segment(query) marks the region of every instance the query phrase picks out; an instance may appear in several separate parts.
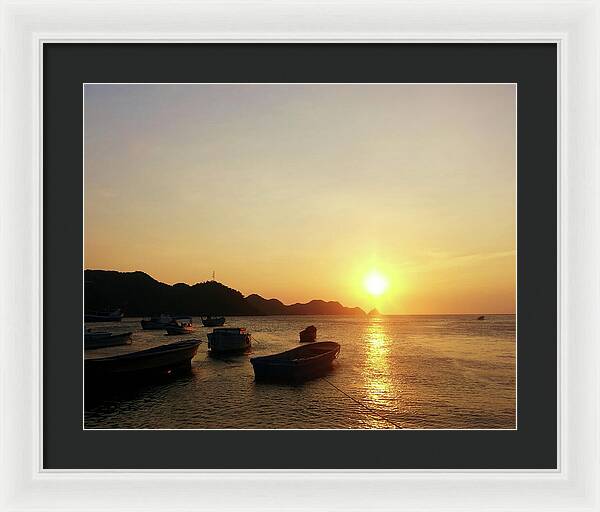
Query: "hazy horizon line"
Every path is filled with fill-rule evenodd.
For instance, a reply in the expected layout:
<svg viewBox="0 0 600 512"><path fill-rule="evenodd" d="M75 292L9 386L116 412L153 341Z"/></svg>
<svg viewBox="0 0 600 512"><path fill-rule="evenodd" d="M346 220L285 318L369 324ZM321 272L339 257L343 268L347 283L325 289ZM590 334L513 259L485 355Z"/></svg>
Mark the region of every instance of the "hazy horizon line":
<svg viewBox="0 0 600 512"><path fill-rule="evenodd" d="M360 309L367 314L369 312L359 306L349 306L344 304L338 300L331 300L316 298L309 299L305 302L297 302L289 304L285 304L282 300L276 297L265 297L255 292L250 293L246 295L236 288L214 279L208 279L191 284L181 281L171 284L158 280L149 273L142 270L134 270L126 271L110 269L88 268L83 267L83 271L96 271L126 273L143 273L159 283L173 286L176 284L184 284L188 286L192 286L203 283L214 282L232 289L241 293L245 299L251 295L257 295L265 300L277 300L285 306L289 306L297 304L307 304L313 301L336 302L344 307L348 309ZM516 315L516 312L506 313L483 312L479 311L475 312L449 313L381 313L377 307L369 309L372 310L377 310L380 316L452 316L475 315ZM235 316L299 316L297 315L232 315ZM303 316L344 316L342 315L300 315Z"/></svg>

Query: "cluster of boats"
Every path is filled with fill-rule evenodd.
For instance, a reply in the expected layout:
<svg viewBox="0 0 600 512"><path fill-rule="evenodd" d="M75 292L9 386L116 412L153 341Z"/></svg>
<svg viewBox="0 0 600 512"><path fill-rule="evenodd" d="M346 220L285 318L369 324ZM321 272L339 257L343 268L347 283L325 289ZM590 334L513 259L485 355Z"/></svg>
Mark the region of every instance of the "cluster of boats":
<svg viewBox="0 0 600 512"><path fill-rule="evenodd" d="M167 335L184 335L194 333L193 319L188 316L178 316L167 314L161 314L161 315L141 320L142 329L147 330L165 330ZM123 345L131 343L131 338L132 332L114 334L106 331L93 331L90 329L86 329L84 337L85 349L89 349L102 348ZM111 312L99 312L87 313L85 316L85 322L120 322L124 316L119 309ZM225 317L217 317L207 316L201 317L202 323L205 327L223 326L225 322Z"/></svg>
<svg viewBox="0 0 600 512"><path fill-rule="evenodd" d="M141 350L98 357L88 356L86 352L85 365L86 380L91 379L101 382L108 378L138 376L142 374L158 374L167 375L189 369L193 358L197 353L201 340L195 339L186 339ZM300 333L300 340L304 345L276 354L250 358L257 381L272 380L297 382L317 377L330 369L340 350L340 344L330 341L316 342L316 327L310 326ZM217 327L207 334L209 354L214 355L238 353L245 353L251 348L252 340L251 334L243 327ZM86 329L85 336L85 350L126 344L131 343L132 332L114 334L106 331L93 331ZM172 319L166 325L170 326L175 319L179 325L186 326L188 317ZM152 319L154 325L158 325L158 319Z"/></svg>
<svg viewBox="0 0 600 512"><path fill-rule="evenodd" d="M144 330L161 330L165 329L170 334L185 334L193 331L192 322L192 318L188 316L176 316L164 313L156 316L151 316L151 318L141 320L141 325ZM226 319L223 316L215 317L209 315L201 317L201 320L204 327L216 327L224 325ZM182 332L176 332L178 327Z"/></svg>
<svg viewBox="0 0 600 512"><path fill-rule="evenodd" d="M167 325L182 319L187 319L191 322L190 316L176 316L166 313L162 313L159 315L154 315L147 319L141 321L142 328L145 330L160 330L165 329ZM124 316L120 308L108 311L92 311L85 313L84 320L86 323L99 322L120 322ZM217 317L207 315L202 317L202 324L206 327L216 327L224 325L225 321L225 317L221 316Z"/></svg>

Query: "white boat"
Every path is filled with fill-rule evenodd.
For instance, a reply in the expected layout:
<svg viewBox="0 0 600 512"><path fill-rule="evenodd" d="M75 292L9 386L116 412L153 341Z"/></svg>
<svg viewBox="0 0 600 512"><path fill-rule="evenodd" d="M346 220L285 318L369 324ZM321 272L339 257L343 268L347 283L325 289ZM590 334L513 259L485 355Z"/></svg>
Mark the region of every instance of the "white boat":
<svg viewBox="0 0 600 512"><path fill-rule="evenodd" d="M173 321L172 315L163 313L159 316L153 314L150 319L145 319L141 320L141 325L144 330L163 330L169 324Z"/></svg>
<svg viewBox="0 0 600 512"><path fill-rule="evenodd" d="M203 326L208 327L218 327L224 325L225 321L225 317L213 317L209 315L206 318L202 317L202 322Z"/></svg>
<svg viewBox="0 0 600 512"><path fill-rule="evenodd" d="M105 331L92 331L88 329L84 335L84 347L86 350L91 349L101 348L129 344L131 341L132 332L118 333L113 333Z"/></svg>
<svg viewBox="0 0 600 512"><path fill-rule="evenodd" d="M168 335L175 335L188 334L193 332L194 330L191 317L175 317L172 322L165 327Z"/></svg>
<svg viewBox="0 0 600 512"><path fill-rule="evenodd" d="M208 341L208 348L211 353L240 352L247 350L251 345L251 334L247 332L245 328L215 328L212 333L207 333Z"/></svg>

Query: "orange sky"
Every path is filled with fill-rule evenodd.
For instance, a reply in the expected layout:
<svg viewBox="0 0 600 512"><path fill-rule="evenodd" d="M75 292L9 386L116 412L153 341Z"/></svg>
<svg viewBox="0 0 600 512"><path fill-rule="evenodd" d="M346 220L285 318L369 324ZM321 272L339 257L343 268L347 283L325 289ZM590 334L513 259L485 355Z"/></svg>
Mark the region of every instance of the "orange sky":
<svg viewBox="0 0 600 512"><path fill-rule="evenodd" d="M209 279L214 269L217 280L241 291L293 303L319 298L392 314L474 313L515 313L515 184L516 174L515 117L516 87L510 85L104 85L85 85L85 268L144 271L161 281L193 283ZM390 285L382 297L371 297L364 288L364 276L375 269L386 277Z"/></svg>

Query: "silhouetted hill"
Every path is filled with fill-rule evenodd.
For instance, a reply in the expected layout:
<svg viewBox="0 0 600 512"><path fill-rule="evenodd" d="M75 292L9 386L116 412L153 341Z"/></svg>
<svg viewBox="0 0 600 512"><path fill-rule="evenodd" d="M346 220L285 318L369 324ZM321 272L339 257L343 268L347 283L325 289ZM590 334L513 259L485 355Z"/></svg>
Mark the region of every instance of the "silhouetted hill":
<svg viewBox="0 0 600 512"><path fill-rule="evenodd" d="M116 307L120 307L127 316L142 316L154 313L167 312L195 315L215 314L234 315L250 315L261 314L248 303L240 292L214 281L199 283L192 286L182 283L171 286L157 281L143 272L125 272L94 270L86 270L84 275L85 283L85 307L87 311Z"/></svg>
<svg viewBox="0 0 600 512"><path fill-rule="evenodd" d="M265 315L357 315L364 316L365 314L363 310L359 308L348 308L335 301L326 302L322 300L313 300L307 303L298 303L291 305L286 305L277 299L266 299L256 294L251 294L245 298L254 307Z"/></svg>
<svg viewBox="0 0 600 512"><path fill-rule="evenodd" d="M375 308L368 312L368 316L371 317L376 316L380 316L380 312Z"/></svg>
<svg viewBox="0 0 600 512"><path fill-rule="evenodd" d="M357 315L364 316L365 314L363 310L357 307L355 308L349 308L342 306L338 301L332 301L326 302L322 300L313 300L305 304L298 303L288 306L287 307L287 314L298 315L311 315L315 314L328 315Z"/></svg>
<svg viewBox="0 0 600 512"><path fill-rule="evenodd" d="M255 294L244 297L240 292L215 281L210 281L189 285L181 282L171 286L158 281L143 272L125 272L98 270L85 270L85 311L104 310L120 306L126 316L146 316L154 313L167 312L193 315L222 314L227 316L260 315L366 315L360 308L346 308L338 302L327 302L320 300L314 300L304 304L299 303L287 306L277 299L265 299Z"/></svg>
<svg viewBox="0 0 600 512"><path fill-rule="evenodd" d="M277 299L266 299L256 294L252 294L246 297L246 301L254 307L264 315L282 315L289 314L285 312L287 306Z"/></svg>

